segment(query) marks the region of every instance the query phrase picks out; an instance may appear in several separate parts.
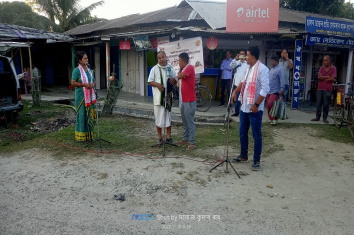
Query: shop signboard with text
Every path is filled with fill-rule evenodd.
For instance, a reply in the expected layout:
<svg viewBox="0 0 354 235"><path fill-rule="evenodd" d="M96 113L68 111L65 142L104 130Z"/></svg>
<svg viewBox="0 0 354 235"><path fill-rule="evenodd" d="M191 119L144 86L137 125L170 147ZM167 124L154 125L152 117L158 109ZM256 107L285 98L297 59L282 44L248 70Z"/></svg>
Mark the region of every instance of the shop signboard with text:
<svg viewBox="0 0 354 235"><path fill-rule="evenodd" d="M306 32L323 34L330 35L332 35L354 37L354 24L353 22L341 21L329 19L306 16L306 21L305 28Z"/></svg>
<svg viewBox="0 0 354 235"><path fill-rule="evenodd" d="M238 1L234 0L227 0L226 25L226 32L266 32L270 32L274 33L278 32L279 12L279 0L242 0Z"/></svg>
<svg viewBox="0 0 354 235"><path fill-rule="evenodd" d="M203 73L204 71L203 48L202 37L193 38L181 40L164 44L158 46L158 51L165 51L169 63L175 70L177 74L179 70L179 55L184 52L188 54L190 59L189 63L195 67L195 73Z"/></svg>
<svg viewBox="0 0 354 235"><path fill-rule="evenodd" d="M299 39L295 41L295 49L294 68L294 75L292 93L292 97L291 108L294 109L298 109L299 107L300 84L301 69L302 57L303 44L301 39Z"/></svg>
<svg viewBox="0 0 354 235"><path fill-rule="evenodd" d="M315 34L308 34L306 38L305 44L307 45L322 46L330 47L345 48L349 48L354 49L354 39L347 38L341 37L328 36Z"/></svg>

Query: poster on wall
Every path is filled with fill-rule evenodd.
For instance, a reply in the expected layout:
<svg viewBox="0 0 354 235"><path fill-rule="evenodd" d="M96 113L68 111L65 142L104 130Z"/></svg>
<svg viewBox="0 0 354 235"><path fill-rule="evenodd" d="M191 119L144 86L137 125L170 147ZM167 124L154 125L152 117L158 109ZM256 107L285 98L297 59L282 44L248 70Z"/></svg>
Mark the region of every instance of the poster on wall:
<svg viewBox="0 0 354 235"><path fill-rule="evenodd" d="M120 40L119 44L120 46L120 50L130 50L130 41Z"/></svg>
<svg viewBox="0 0 354 235"><path fill-rule="evenodd" d="M301 70L303 43L301 39L299 39L295 41L295 49L294 68L294 75L292 93L292 97L291 108L293 109L297 109L299 108L299 104L300 84L300 80Z"/></svg>
<svg viewBox="0 0 354 235"><path fill-rule="evenodd" d="M179 54L184 53L182 52L188 53L190 59L189 63L195 67L195 73L203 73L204 71L203 49L202 38L200 37L196 37L194 38L186 39L159 45L158 51L165 51L168 61L175 70L177 74L179 70Z"/></svg>
<svg viewBox="0 0 354 235"><path fill-rule="evenodd" d="M271 32L276 33L278 32L279 12L279 0L251 0L243 1L227 0L226 21L226 32Z"/></svg>

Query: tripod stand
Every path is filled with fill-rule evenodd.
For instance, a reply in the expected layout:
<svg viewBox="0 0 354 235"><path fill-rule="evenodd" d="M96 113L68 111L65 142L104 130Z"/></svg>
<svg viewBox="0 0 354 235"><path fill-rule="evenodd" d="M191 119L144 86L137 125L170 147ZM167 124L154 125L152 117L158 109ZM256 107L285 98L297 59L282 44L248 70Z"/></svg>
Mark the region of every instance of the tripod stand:
<svg viewBox="0 0 354 235"><path fill-rule="evenodd" d="M86 145L86 147L87 147L97 142L99 142L100 153L101 151L102 153L102 146L101 141L111 144L112 143L108 141L101 138L100 136L99 121L99 117L98 113L97 108L95 109L96 115L97 131L97 138ZM95 86L93 86L95 94L97 94L97 90L96 90ZM98 95L96 95L96 100L98 100ZM92 94L90 90L91 96L92 99ZM90 72L91 74L91 71Z"/></svg>
<svg viewBox="0 0 354 235"><path fill-rule="evenodd" d="M230 89L230 93L227 108L227 114L225 118L225 121L227 121L227 130L226 153L226 157L224 156L225 157L224 160L212 168L209 172L211 172L218 167L223 164L226 163L226 166L225 173L229 173L228 169L228 165L230 165L233 170L240 179L241 179L240 175L237 172L231 163L231 162L229 159L228 153L229 143L229 135L230 123L230 119L231 101L232 89Z"/></svg>

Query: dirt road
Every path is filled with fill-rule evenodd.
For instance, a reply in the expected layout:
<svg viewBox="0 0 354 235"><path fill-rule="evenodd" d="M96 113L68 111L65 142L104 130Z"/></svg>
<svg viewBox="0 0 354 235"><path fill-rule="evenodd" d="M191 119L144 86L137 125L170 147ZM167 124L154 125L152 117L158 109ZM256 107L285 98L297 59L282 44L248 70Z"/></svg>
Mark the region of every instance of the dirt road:
<svg viewBox="0 0 354 235"><path fill-rule="evenodd" d="M273 155L262 158L261 172L251 172L251 163L232 164L241 175L241 180L232 172L225 174L223 166L209 174L210 167L199 162L172 158L152 160L127 156L109 155L100 156L83 154L74 158L57 157L49 148L46 150L34 149L0 157L0 234L239 234L353 234L354 226L354 150L353 145L340 144L313 137L313 129L297 128L282 132L275 132L275 140L284 147Z"/></svg>

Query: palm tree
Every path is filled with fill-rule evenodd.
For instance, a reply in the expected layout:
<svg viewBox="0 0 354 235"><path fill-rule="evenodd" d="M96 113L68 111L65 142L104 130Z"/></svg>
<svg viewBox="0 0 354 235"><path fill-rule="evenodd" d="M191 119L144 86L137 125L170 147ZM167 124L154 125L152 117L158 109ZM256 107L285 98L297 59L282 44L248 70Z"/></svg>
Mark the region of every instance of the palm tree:
<svg viewBox="0 0 354 235"><path fill-rule="evenodd" d="M104 0L102 0L92 4L86 8L82 8L79 4L79 0L34 0L40 7L40 11L44 12L52 22L59 23L59 27L62 32L64 32L79 25L86 24L94 22L101 20L96 17L91 15L91 11L97 7L104 4Z"/></svg>

